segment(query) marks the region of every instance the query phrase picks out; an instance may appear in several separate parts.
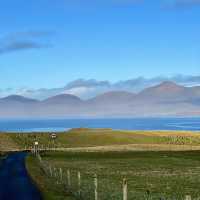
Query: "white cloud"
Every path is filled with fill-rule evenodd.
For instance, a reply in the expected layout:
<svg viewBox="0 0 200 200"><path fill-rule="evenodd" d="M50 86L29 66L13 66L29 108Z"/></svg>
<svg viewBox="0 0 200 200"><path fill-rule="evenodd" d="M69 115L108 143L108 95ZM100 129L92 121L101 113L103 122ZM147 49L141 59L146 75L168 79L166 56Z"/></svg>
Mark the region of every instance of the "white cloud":
<svg viewBox="0 0 200 200"><path fill-rule="evenodd" d="M90 97L91 93L94 93L96 89L91 87L77 87L73 88L66 90L61 93L65 94L69 94L84 98L85 96L85 98Z"/></svg>
<svg viewBox="0 0 200 200"><path fill-rule="evenodd" d="M181 75L177 75L172 77L155 77L150 79L142 77L140 77L128 80L116 82L117 83L111 83L108 81L98 81L93 79L89 80L79 79L69 83L64 87L59 88L45 89L30 89L26 88L14 89L10 88L6 89L0 89L0 97L4 97L13 94L21 95L26 97L38 99L42 100L47 98L53 96L61 94L70 94L75 95L83 99L91 98L95 96L109 91L113 91L122 90L136 93L148 87L156 85L164 81L172 81L178 84L186 86L195 86L200 85L200 76L191 76Z"/></svg>

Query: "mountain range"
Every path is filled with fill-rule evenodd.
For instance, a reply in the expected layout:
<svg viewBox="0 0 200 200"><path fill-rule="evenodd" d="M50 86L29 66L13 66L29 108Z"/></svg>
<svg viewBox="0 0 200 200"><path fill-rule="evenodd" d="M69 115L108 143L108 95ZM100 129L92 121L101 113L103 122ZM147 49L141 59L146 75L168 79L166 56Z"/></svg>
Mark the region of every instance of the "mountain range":
<svg viewBox="0 0 200 200"><path fill-rule="evenodd" d="M147 88L138 93L132 93L124 91L113 91L101 94L93 98L86 100L80 99L79 97L69 94L62 94L50 97L44 100L37 100L16 95L11 95L0 99L0 118L21 118L50 117L54 118L61 117L89 117L93 118L98 117L144 117L177 116L200 116L200 86L190 87L185 87L169 81L167 81L158 85Z"/></svg>

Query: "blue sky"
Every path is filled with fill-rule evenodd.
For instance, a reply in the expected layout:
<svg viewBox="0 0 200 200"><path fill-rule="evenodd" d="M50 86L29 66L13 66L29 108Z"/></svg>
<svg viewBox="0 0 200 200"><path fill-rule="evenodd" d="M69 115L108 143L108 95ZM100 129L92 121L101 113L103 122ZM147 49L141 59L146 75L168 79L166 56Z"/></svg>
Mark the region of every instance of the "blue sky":
<svg viewBox="0 0 200 200"><path fill-rule="evenodd" d="M116 82L120 80L126 80L141 76L149 78L162 75L169 76L179 74L196 76L200 74L200 1L196 0L157 0L153 1L137 0L87 0L83 1L79 0L0 0L0 89L25 87L32 88L48 88L61 87L78 78L104 80L108 80L112 82Z"/></svg>

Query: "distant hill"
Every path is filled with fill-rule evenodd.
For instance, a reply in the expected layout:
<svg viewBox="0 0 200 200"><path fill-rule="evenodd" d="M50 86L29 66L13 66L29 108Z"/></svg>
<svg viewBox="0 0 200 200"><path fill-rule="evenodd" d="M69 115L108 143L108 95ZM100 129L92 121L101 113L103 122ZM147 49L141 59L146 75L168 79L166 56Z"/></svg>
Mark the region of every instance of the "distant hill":
<svg viewBox="0 0 200 200"><path fill-rule="evenodd" d="M139 93L137 97L138 98L146 100L157 101L155 102L164 101L174 101L187 99L188 97L189 92L189 88L188 88L181 86L178 85L172 82L164 82L156 86L148 88Z"/></svg>
<svg viewBox="0 0 200 200"><path fill-rule="evenodd" d="M114 92L109 92L99 95L94 98L88 100L89 103L98 104L96 105L101 104L99 105L104 104L102 105L109 104L123 104L128 103L133 100L133 99L135 96L135 94L129 92L121 91L112 91Z"/></svg>
<svg viewBox="0 0 200 200"><path fill-rule="evenodd" d="M0 99L0 118L11 118L26 117L33 116L34 111L37 106L39 103L39 101L21 96L17 95L10 95L10 96L3 98Z"/></svg>
<svg viewBox="0 0 200 200"><path fill-rule="evenodd" d="M82 101L81 99L73 95L67 94L60 94L62 95L57 95L49 98L43 101L41 101L45 104L65 104L74 105L78 103L81 103Z"/></svg>
<svg viewBox="0 0 200 200"><path fill-rule="evenodd" d="M10 104L15 103L24 103L22 104L27 103L36 103L40 101L37 100L28 98L18 95L11 95L4 98L1 98L0 101L0 103L12 103Z"/></svg>
<svg viewBox="0 0 200 200"><path fill-rule="evenodd" d="M13 95L0 99L0 118L37 117L139 117L162 116L200 116L200 87L184 87L168 81L155 86L147 88L137 94L124 91L114 91L105 93L88 100L83 100L73 95L67 94L62 94L40 101L17 95Z"/></svg>

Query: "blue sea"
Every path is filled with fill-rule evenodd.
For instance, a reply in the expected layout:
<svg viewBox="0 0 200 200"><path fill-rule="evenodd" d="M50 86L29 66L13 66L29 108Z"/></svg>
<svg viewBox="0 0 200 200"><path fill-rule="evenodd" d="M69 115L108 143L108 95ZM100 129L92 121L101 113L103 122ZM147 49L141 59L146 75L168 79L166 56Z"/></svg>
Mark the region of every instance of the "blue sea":
<svg viewBox="0 0 200 200"><path fill-rule="evenodd" d="M0 131L5 131L12 132L16 131L21 132L42 132L51 131L55 132L62 131L66 131L72 128L110 128L118 130L176 130L183 130L200 131L200 118L134 118L132 119L45 119L13 120L0 120Z"/></svg>

